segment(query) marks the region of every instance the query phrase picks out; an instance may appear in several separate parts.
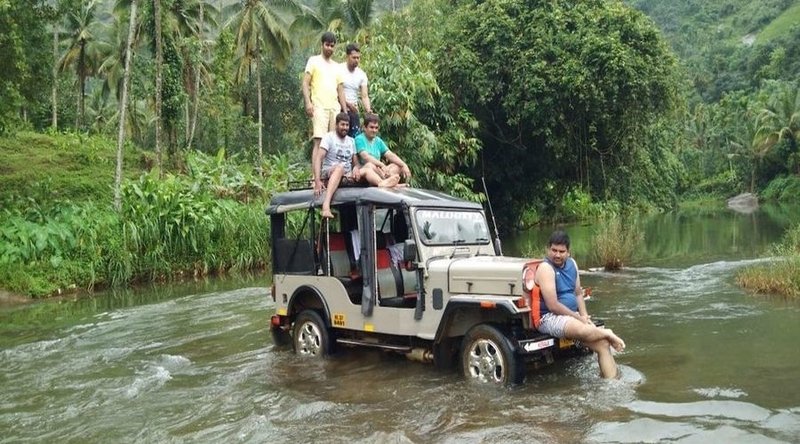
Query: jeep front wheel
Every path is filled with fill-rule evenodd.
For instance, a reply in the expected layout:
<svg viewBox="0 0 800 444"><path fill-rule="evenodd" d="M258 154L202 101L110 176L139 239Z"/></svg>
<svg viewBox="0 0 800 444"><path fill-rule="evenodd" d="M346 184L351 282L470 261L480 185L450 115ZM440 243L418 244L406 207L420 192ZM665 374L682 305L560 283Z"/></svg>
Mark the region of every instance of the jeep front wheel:
<svg viewBox="0 0 800 444"><path fill-rule="evenodd" d="M330 354L331 350L330 334L323 320L319 314L312 310L304 310L296 319L293 331L293 344L295 353L302 356L326 356Z"/></svg>
<svg viewBox="0 0 800 444"><path fill-rule="evenodd" d="M496 328L485 324L474 326L465 336L462 345L461 354L462 370L468 381L501 385L513 385L522 383L524 376L523 367L515 354L508 338Z"/></svg>

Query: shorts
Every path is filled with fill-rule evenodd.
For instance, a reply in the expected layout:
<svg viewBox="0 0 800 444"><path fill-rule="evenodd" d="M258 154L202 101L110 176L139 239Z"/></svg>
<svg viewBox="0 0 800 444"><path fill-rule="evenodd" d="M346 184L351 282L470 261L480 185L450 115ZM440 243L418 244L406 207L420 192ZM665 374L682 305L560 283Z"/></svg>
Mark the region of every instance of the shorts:
<svg viewBox="0 0 800 444"><path fill-rule="evenodd" d="M345 168L344 174L340 182L340 185L351 185L355 183L354 179L352 177L352 170L348 172ZM326 182L330 176L333 167L326 169L323 168L320 175L321 176L321 180Z"/></svg>
<svg viewBox="0 0 800 444"><path fill-rule="evenodd" d="M335 129L335 117L339 110L333 109L327 109L315 106L314 107L314 112L312 120L312 138L322 138L327 133Z"/></svg>
<svg viewBox="0 0 800 444"><path fill-rule="evenodd" d="M548 334L557 338L565 338L565 327L570 318L569 316L560 315L556 315L550 312L549 312L541 316L539 326L537 330L542 333Z"/></svg>

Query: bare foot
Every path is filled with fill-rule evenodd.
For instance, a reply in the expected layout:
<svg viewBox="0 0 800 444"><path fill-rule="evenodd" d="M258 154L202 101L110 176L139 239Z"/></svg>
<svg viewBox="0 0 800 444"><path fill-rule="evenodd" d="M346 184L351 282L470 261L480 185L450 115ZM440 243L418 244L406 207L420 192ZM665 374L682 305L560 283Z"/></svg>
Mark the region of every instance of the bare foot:
<svg viewBox="0 0 800 444"><path fill-rule="evenodd" d="M327 218L332 219L335 217L330 210L323 209L321 213L321 215L323 218Z"/></svg>
<svg viewBox="0 0 800 444"><path fill-rule="evenodd" d="M608 333L607 339L610 343L613 348L618 352L624 351L626 345L625 345L624 341L615 334L613 332L611 329L604 329L606 333Z"/></svg>
<svg viewBox="0 0 800 444"><path fill-rule="evenodd" d="M399 182L399 176L395 175L393 175L388 178L383 180L379 182L378 187L384 188L388 188L396 186Z"/></svg>

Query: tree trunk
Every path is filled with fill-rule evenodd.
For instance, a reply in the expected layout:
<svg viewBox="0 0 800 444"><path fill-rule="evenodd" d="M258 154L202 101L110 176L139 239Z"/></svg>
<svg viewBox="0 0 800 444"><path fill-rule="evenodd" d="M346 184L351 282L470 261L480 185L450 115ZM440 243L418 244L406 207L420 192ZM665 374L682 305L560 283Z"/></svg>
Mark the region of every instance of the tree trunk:
<svg viewBox="0 0 800 444"><path fill-rule="evenodd" d="M53 58L54 62L53 71L52 100L52 126L53 130L57 131L58 127L57 95L58 66L58 25L54 23L53 34Z"/></svg>
<svg viewBox="0 0 800 444"><path fill-rule="evenodd" d="M188 137L187 150L190 150L194 136L198 117L200 78L200 71L199 66L202 62L203 58L203 38L204 14L203 3L200 1L200 11L198 35L200 43L200 57L194 71L195 76L194 81L193 111L191 118L189 135Z"/></svg>
<svg viewBox="0 0 800 444"><path fill-rule="evenodd" d="M85 43L82 41L78 64L79 93L78 102L78 112L76 118L76 131L80 131L84 119L85 109L85 81L86 77L85 72L86 72L85 61L86 54L85 53Z"/></svg>
<svg viewBox="0 0 800 444"><path fill-rule="evenodd" d="M114 208L119 212L121 209L121 186L122 176L123 148L125 136L125 125L129 82L130 78L131 64L131 48L135 29L137 0L131 0L129 32L126 44L124 72L122 90L122 97L120 102L119 121L119 127L117 147L116 170L114 192Z"/></svg>
<svg viewBox="0 0 800 444"><path fill-rule="evenodd" d="M257 85L258 95L257 93L258 107L258 164L257 169L261 174L263 162L263 126L262 93L261 68L260 39L257 43L256 66Z"/></svg>
<svg viewBox="0 0 800 444"><path fill-rule="evenodd" d="M156 163L158 170L159 178L163 178L161 139L161 127L162 97L162 76L163 54L161 28L160 0L154 0L155 37L156 55L156 83L155 87L156 91L155 104L156 109L155 112L156 123L155 128L155 143Z"/></svg>

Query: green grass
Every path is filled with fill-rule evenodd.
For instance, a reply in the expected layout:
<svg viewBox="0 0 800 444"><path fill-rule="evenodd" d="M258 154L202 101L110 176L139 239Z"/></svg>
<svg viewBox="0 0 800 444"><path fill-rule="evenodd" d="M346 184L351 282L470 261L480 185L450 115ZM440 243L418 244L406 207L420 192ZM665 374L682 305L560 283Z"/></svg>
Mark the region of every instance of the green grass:
<svg viewBox="0 0 800 444"><path fill-rule="evenodd" d="M800 25L800 3L790 7L758 33L756 41L760 44L765 43L777 37L788 34L790 28L795 25Z"/></svg>
<svg viewBox="0 0 800 444"><path fill-rule="evenodd" d="M780 258L768 265L757 265L748 267L740 271L736 277L737 283L742 287L757 294L772 295L778 295L791 298L800 298L800 225L796 225L791 229L787 231L781 243L773 248L772 254Z"/></svg>
<svg viewBox="0 0 800 444"><path fill-rule="evenodd" d="M601 263L606 270L613 271L621 269L633 259L635 253L640 246L644 239L644 234L634 216L624 217L616 214L612 214L601 219L596 228L592 240L592 251L597 262Z"/></svg>
<svg viewBox="0 0 800 444"><path fill-rule="evenodd" d="M103 200L112 201L116 159L116 142L104 137L75 134L62 134L52 135L29 132L22 132L0 137L0 203L16 196L26 197L41 197L50 200ZM129 178L138 176L141 172L139 166L140 152L128 146L124 153L124 175Z"/></svg>

